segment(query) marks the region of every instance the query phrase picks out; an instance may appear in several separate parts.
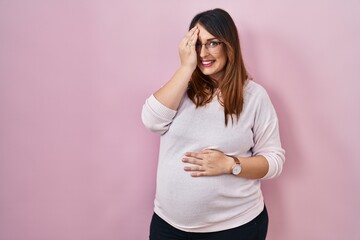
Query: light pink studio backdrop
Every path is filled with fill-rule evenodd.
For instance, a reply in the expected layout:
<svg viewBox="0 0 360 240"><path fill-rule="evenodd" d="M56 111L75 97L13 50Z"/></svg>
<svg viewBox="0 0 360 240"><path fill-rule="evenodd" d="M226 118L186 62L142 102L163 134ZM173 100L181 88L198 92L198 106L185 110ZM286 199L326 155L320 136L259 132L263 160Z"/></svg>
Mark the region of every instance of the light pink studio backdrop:
<svg viewBox="0 0 360 240"><path fill-rule="evenodd" d="M263 187L271 219L268 240L360 240L359 219L360 213L360 157L359 153L360 117L360 2L356 0L292 1L283 0L265 1L91 1L1 0L0 5L0 240L148 240L148 227L152 211L159 138L145 129L139 119L143 101L170 77L179 64L177 46L193 16L200 11L218 7L228 10L238 25L246 65L256 80L267 88L279 115L283 144L287 151L287 161L282 177L264 182Z"/></svg>

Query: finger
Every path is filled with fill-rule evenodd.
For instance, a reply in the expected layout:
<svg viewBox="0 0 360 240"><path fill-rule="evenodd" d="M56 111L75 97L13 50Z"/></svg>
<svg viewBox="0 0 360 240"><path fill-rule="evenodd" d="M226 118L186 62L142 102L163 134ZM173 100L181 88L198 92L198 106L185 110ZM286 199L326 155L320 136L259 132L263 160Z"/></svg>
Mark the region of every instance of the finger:
<svg viewBox="0 0 360 240"><path fill-rule="evenodd" d="M181 43L186 45L190 40L194 33L197 28L196 26L194 27L187 32L182 41L183 42Z"/></svg>
<svg viewBox="0 0 360 240"><path fill-rule="evenodd" d="M196 29L192 36L186 41L186 45L184 46L189 47L190 47L191 50L195 50L195 45L197 41L198 35L198 29Z"/></svg>
<svg viewBox="0 0 360 240"><path fill-rule="evenodd" d="M198 153L204 154L208 154L212 152L214 150L212 149L204 149L202 150Z"/></svg>
<svg viewBox="0 0 360 240"><path fill-rule="evenodd" d="M207 176L207 173L205 172L192 172L191 175L192 177L196 177Z"/></svg>
<svg viewBox="0 0 360 240"><path fill-rule="evenodd" d="M186 152L185 155L187 157L195 158L200 159L202 159L203 155L199 153L190 152Z"/></svg>
<svg viewBox="0 0 360 240"><path fill-rule="evenodd" d="M203 164L202 160L194 158L184 158L181 160L185 163L189 163L197 165L202 166L202 162Z"/></svg>
<svg viewBox="0 0 360 240"><path fill-rule="evenodd" d="M186 45L192 47L190 46L194 46L197 40L199 31L197 27L195 27L188 33L190 34L187 39Z"/></svg>
<svg viewBox="0 0 360 240"><path fill-rule="evenodd" d="M195 171L199 172L200 171L205 171L205 168L201 166L185 166L184 169L186 171Z"/></svg>
<svg viewBox="0 0 360 240"><path fill-rule="evenodd" d="M195 30L192 35L189 41L189 45L190 44L193 46L195 46L196 43L198 38L199 29L195 29Z"/></svg>
<svg viewBox="0 0 360 240"><path fill-rule="evenodd" d="M195 33L198 29L196 26L194 27L188 31L188 33L186 35L187 38L190 39L192 38Z"/></svg>
<svg viewBox="0 0 360 240"><path fill-rule="evenodd" d="M197 26L194 26L194 27L190 29L187 33L188 37L189 35L190 37L197 28Z"/></svg>
<svg viewBox="0 0 360 240"><path fill-rule="evenodd" d="M208 148L203 150L199 153L211 153L215 152L224 153L222 151L217 149L212 148Z"/></svg>

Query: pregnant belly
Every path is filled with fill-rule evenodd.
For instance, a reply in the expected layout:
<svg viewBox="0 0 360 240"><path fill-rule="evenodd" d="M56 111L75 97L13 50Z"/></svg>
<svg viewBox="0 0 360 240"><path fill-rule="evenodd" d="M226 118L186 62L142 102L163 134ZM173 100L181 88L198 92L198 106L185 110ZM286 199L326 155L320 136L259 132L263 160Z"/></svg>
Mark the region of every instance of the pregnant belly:
<svg viewBox="0 0 360 240"><path fill-rule="evenodd" d="M155 211L161 216L174 224L185 228L189 226L194 227L200 227L226 220L225 218L230 219L240 214L245 209L251 208L251 205L256 203L259 198L259 188L257 181L242 179L231 175L227 175L207 177L200 177L196 178L192 177L187 172L179 172L163 178L158 175L157 184L157 189L155 203Z"/></svg>

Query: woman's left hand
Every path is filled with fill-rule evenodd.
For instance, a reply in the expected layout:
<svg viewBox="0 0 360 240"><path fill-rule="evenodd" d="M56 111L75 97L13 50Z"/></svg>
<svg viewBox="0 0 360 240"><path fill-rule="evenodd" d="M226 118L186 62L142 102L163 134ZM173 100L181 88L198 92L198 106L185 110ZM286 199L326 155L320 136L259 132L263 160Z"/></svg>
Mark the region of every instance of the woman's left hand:
<svg viewBox="0 0 360 240"><path fill-rule="evenodd" d="M218 150L209 149L205 149L197 153L193 152L187 152L182 160L185 163L189 163L192 165L185 166L183 170L191 172L191 176L195 177L204 176L215 176L225 174L231 174L231 169L234 164L234 159L226 155L222 152Z"/></svg>

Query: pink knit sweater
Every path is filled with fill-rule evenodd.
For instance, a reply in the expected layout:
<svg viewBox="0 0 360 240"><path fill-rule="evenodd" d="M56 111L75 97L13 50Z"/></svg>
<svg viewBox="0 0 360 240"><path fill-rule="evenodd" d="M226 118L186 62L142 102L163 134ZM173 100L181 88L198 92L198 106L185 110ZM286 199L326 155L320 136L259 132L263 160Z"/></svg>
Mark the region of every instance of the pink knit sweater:
<svg viewBox="0 0 360 240"><path fill-rule="evenodd" d="M213 232L233 228L244 224L252 220L263 210L264 204L263 196L260 187L260 180L251 180L230 175L194 178L187 172L183 170L184 164L181 160L185 152L195 152L208 148L217 149L229 155L245 157L261 155L267 159L269 164L269 170L264 179L274 178L280 174L285 160L284 153L280 141L277 115L265 89L249 79L244 89L244 107L239 120L234 124L230 121L227 128L224 123L224 110L216 98L210 103L203 107L197 108L189 98L185 95L177 111L172 110L164 106L152 94L145 102L142 112L142 119L145 126L155 132L161 134L157 178L157 183L154 212L175 228L190 232Z"/></svg>

